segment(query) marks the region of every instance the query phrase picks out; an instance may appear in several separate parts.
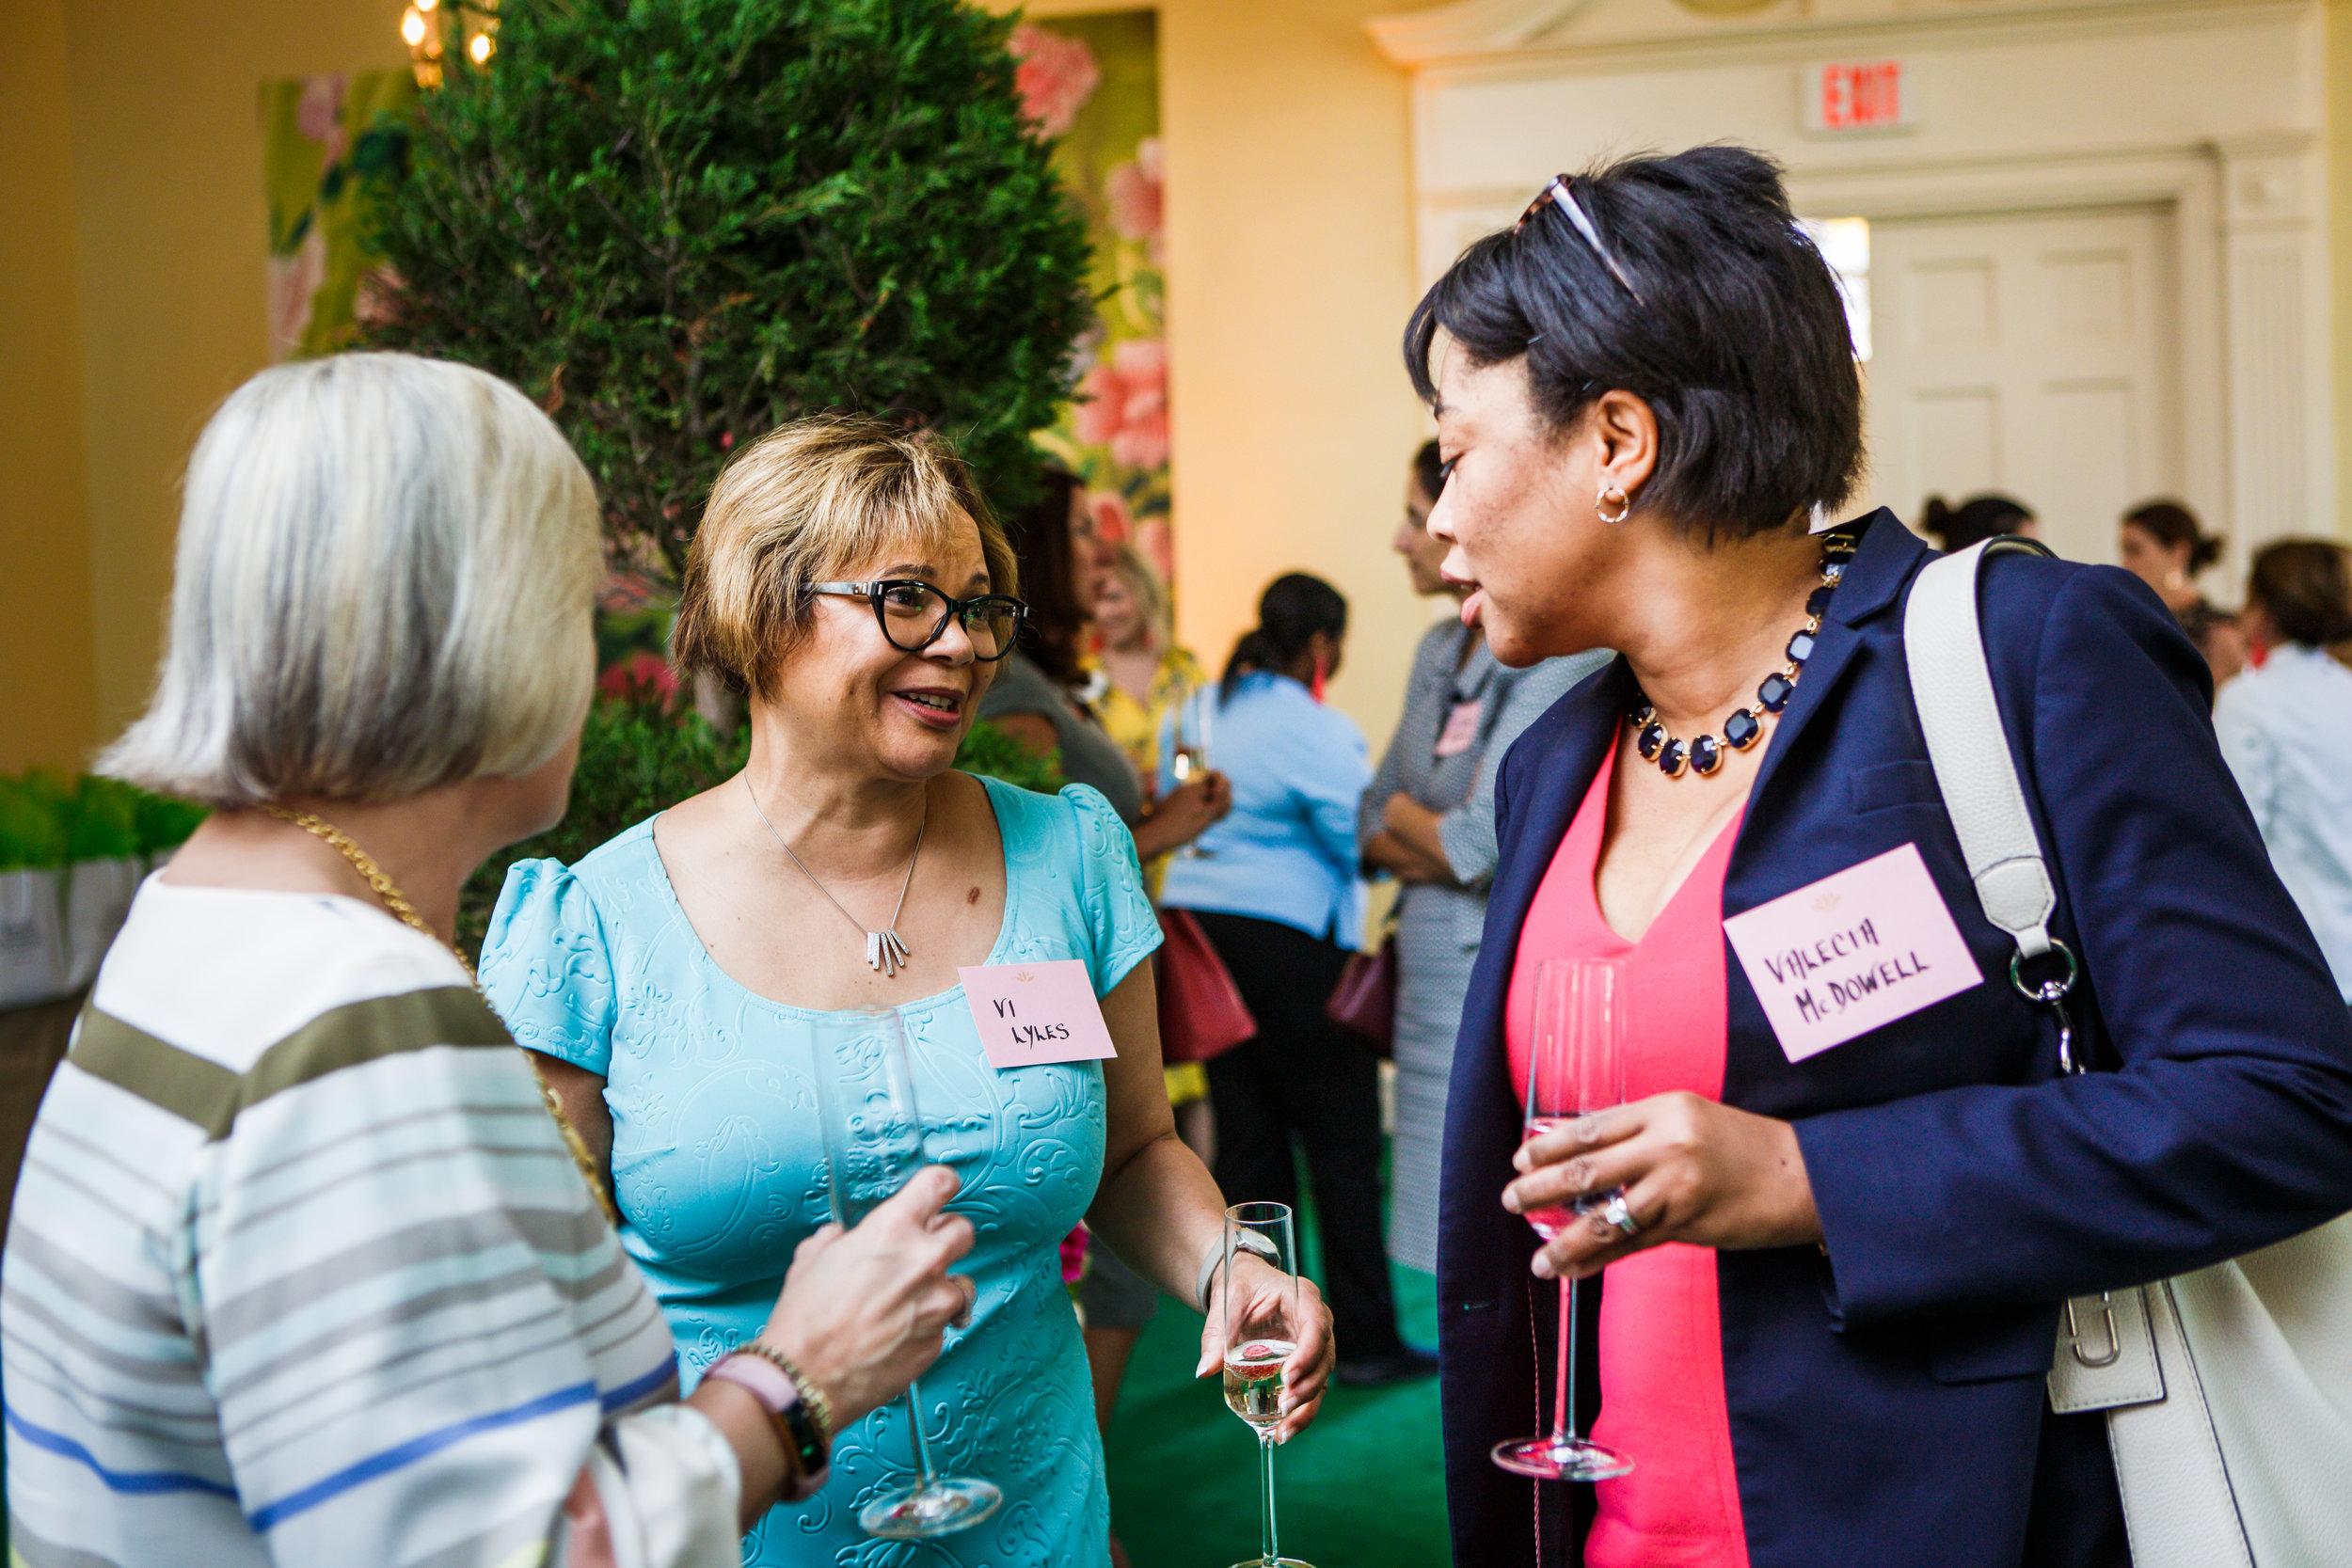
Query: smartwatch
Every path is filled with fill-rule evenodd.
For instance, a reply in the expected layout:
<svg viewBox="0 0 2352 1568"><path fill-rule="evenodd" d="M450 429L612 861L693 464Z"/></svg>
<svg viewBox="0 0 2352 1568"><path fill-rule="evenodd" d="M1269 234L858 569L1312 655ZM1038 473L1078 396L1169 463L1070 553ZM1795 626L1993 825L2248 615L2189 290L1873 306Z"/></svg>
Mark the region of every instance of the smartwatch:
<svg viewBox="0 0 2352 1568"><path fill-rule="evenodd" d="M709 1369L705 1377L734 1384L751 1395L770 1417L778 1438L792 1462L793 1471L786 1489L786 1500L801 1500L819 1489L826 1479L830 1454L829 1412L822 1409L822 1397L809 1398L810 1386L787 1359L755 1343L726 1355Z"/></svg>

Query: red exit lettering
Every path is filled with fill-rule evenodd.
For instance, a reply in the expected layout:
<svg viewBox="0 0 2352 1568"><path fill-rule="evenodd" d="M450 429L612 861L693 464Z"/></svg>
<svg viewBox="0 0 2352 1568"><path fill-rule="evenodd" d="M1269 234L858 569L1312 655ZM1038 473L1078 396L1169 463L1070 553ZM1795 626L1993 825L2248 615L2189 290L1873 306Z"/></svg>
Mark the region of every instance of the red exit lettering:
<svg viewBox="0 0 2352 1568"><path fill-rule="evenodd" d="M1891 126L1903 122L1902 67L1900 60L1827 65L1820 69L1818 107L1821 128L1836 131Z"/></svg>

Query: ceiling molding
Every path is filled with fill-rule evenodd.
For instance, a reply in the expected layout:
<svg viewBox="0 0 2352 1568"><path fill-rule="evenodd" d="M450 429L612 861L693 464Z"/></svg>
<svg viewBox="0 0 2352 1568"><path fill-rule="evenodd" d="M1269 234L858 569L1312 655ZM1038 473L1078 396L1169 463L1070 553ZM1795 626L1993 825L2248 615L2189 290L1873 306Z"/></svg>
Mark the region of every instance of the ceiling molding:
<svg viewBox="0 0 2352 1568"><path fill-rule="evenodd" d="M1499 53L1520 48L1562 23L1585 4L1588 0L1454 0L1454 4L1372 19L1364 24L1380 52L1394 64L1410 69L1438 59Z"/></svg>
<svg viewBox="0 0 2352 1568"><path fill-rule="evenodd" d="M1412 71L1441 65L1449 74L1554 70L1560 62L1632 55L1699 55L1787 45L1811 48L1909 37L1993 36L2035 28L2128 30L2156 20L2226 26L2317 13L2316 0L1984 0L1963 6L1919 9L1902 0L1870 0L1827 9L1782 8L1776 0L1711 10L1722 0L1677 0L1672 8L1629 8L1588 0L1454 0L1454 4L1372 19L1364 26L1389 60ZM1591 11L1574 39L1560 37L1572 18ZM1627 9L1649 13L1628 26Z"/></svg>

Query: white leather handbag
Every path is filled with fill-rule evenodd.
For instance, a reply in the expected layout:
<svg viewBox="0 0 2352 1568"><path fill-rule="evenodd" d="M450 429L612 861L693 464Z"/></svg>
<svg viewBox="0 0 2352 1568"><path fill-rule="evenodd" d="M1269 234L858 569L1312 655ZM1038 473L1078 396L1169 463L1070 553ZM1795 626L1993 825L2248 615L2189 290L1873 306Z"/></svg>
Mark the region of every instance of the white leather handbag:
<svg viewBox="0 0 2352 1568"><path fill-rule="evenodd" d="M2309 1568L2352 1562L2352 1214L2288 1241L2188 1275L2069 1301L2060 1327L2048 1395L2058 1412L2105 1411L2135 1568ZM1977 598L1979 563L1991 549L2044 550L2028 541L2001 537L1931 562L1914 582L1903 627L1909 677L1933 768L1985 914L2018 944L2010 977L2022 995L2057 1012L2062 1070L2080 1072L2064 1002L2075 977L2075 958L2048 932L2057 896L2001 723L1983 648ZM2027 964L2059 974L2038 983L2025 977Z"/></svg>

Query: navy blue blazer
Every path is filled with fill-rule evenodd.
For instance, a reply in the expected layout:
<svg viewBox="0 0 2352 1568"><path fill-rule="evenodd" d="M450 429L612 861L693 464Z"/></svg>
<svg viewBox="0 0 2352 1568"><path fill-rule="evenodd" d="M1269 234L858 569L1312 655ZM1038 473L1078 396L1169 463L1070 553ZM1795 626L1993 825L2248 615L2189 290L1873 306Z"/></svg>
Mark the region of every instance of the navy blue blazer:
<svg viewBox="0 0 2352 1568"><path fill-rule="evenodd" d="M1736 914L1905 843L1917 846L1986 982L1797 1065L1788 1061L1729 949L1724 1102L1795 1123L1827 1245L1718 1254L1724 1374L1742 1515L1754 1568L1989 1568L2101 1561L2118 1550L2113 1473L2097 1416L2050 1418L2043 1391L2063 1298L2178 1274L2280 1241L2352 1208L2352 1022L2312 937L2278 879L2213 737L2206 666L2153 594L2121 570L2018 556L1994 557L1982 577L1983 625L1999 706L2059 890L2055 930L2083 960L2074 1013L2094 1073L2060 1078L2053 1025L2006 983L2012 944L1981 915L1928 759L1901 655L1902 603L1929 552L1887 511L1871 515L1789 706L1774 727L1727 866L1724 912ZM1501 1021L1522 918L1625 711L1633 679L1621 658L1571 691L1517 741L1498 776L1500 862L1460 1033L1447 1114L1438 1269L1446 1456L1455 1560L1463 1568L1533 1564L1574 1563L1592 1489L1529 1483L1492 1465L1491 1445L1535 1430L1548 1402L1556 1289L1529 1275L1534 1234L1498 1201L1521 1133ZM1590 1354L1580 1376L1581 1409L1598 1408Z"/></svg>

